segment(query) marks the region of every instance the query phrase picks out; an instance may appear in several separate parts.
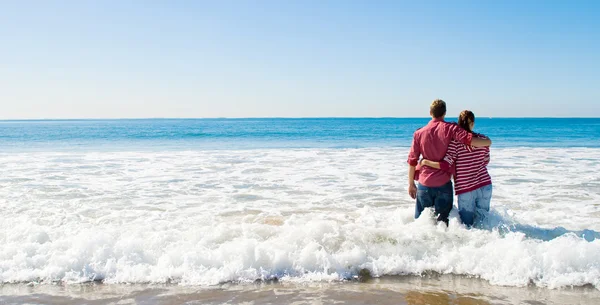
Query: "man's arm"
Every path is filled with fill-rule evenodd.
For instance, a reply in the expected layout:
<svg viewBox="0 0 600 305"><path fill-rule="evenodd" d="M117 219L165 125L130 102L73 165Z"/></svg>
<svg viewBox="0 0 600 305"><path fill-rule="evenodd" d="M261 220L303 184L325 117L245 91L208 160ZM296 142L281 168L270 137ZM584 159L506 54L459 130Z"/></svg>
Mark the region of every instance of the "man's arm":
<svg viewBox="0 0 600 305"><path fill-rule="evenodd" d="M452 139L463 144L472 146L477 147L487 147L491 146L492 142L489 138L484 138L476 136L460 127L457 125L453 125L449 127L451 128Z"/></svg>
<svg viewBox="0 0 600 305"><path fill-rule="evenodd" d="M415 168L418 164L419 159L421 154L420 150L420 146L417 140L417 134L413 135L413 140L409 154L407 162L409 166L408 173L408 192L412 199L416 199L417 188L414 181L415 173Z"/></svg>
<svg viewBox="0 0 600 305"><path fill-rule="evenodd" d="M491 139L487 138L472 137L471 146L478 147L487 147L491 146L492 142Z"/></svg>
<svg viewBox="0 0 600 305"><path fill-rule="evenodd" d="M411 198L416 199L417 188L414 182L415 170L415 166L409 165L408 176L409 185L408 188L408 192Z"/></svg>

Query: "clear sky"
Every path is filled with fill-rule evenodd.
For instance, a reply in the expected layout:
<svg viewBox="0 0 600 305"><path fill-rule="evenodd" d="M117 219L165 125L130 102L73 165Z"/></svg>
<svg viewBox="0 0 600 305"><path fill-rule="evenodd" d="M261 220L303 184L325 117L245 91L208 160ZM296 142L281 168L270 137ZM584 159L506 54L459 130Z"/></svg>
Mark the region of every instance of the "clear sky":
<svg viewBox="0 0 600 305"><path fill-rule="evenodd" d="M479 116L503 117L556 116L600 117L600 1L260 1L226 0L204 1L153 1L151 0L0 1L0 119L69 118L227 117L426 117L431 100L442 97L449 105L449 115L456 116L461 109L471 109Z"/></svg>

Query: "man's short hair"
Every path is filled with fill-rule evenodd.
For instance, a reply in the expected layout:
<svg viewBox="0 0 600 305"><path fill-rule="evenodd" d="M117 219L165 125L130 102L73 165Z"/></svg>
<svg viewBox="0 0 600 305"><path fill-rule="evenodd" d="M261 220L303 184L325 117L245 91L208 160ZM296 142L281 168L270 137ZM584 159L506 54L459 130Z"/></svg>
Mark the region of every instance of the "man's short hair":
<svg viewBox="0 0 600 305"><path fill-rule="evenodd" d="M430 107L430 114L435 118L439 118L443 117L446 113L446 104L443 100L439 99L435 99L432 103Z"/></svg>

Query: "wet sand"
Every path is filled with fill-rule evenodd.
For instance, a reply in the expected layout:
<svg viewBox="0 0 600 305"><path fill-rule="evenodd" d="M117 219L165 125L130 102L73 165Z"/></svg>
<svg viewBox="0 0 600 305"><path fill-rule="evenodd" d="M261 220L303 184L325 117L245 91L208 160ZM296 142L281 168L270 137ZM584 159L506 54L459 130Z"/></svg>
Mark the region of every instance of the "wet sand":
<svg viewBox="0 0 600 305"><path fill-rule="evenodd" d="M42 284L38 285L16 284L7 284L0 286L0 304L183 304L458 304L463 305L486 304L600 304L600 291L593 287L579 287L555 289L532 287L508 287L494 286L483 280L458 276L444 275L425 276L427 277L401 276L338 283L279 283L225 284L213 287L202 287L171 285L139 285L91 283L87 284Z"/></svg>

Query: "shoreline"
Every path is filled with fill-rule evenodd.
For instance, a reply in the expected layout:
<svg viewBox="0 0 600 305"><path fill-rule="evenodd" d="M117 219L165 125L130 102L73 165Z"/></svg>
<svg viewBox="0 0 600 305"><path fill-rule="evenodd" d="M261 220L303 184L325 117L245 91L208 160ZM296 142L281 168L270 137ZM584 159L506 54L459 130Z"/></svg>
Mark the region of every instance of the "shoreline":
<svg viewBox="0 0 600 305"><path fill-rule="evenodd" d="M109 303L128 304L262 304L330 304L342 302L346 304L521 304L600 304L600 291L590 285L575 287L551 289L529 285L525 287L495 286L484 280L468 276L430 274L422 276L390 276L340 282L307 282L297 283L286 281L270 281L250 283L227 283L209 287L191 286L183 286L176 284L107 284L96 282L81 284L4 284L0 286L0 304L21 304L25 303L46 304L105 304Z"/></svg>

